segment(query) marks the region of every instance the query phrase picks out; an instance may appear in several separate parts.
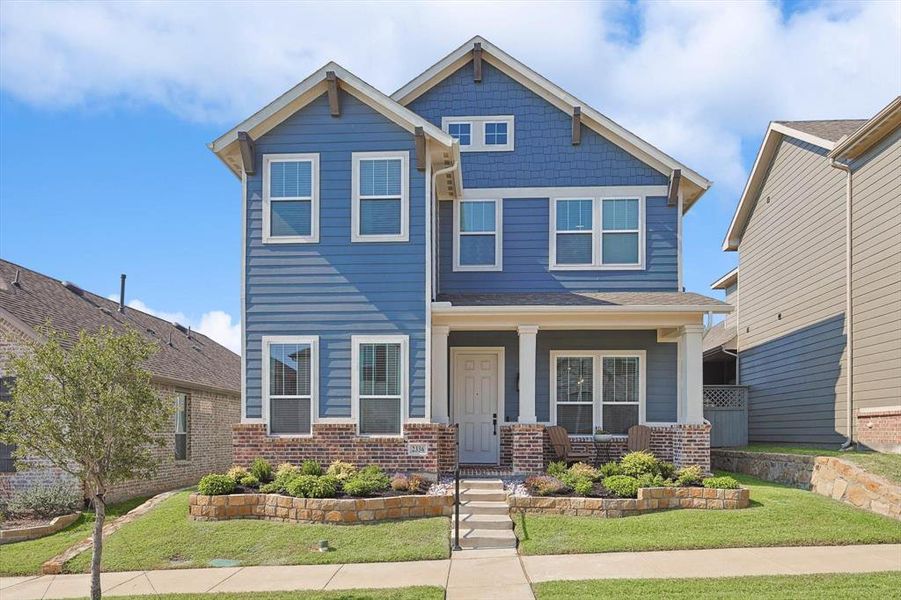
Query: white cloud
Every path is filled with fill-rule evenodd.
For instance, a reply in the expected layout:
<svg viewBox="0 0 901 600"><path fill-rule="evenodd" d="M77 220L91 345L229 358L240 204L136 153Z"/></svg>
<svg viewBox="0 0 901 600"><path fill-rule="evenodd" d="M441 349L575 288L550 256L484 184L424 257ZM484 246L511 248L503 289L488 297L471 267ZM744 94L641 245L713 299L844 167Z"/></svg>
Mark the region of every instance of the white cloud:
<svg viewBox="0 0 901 600"><path fill-rule="evenodd" d="M745 177L741 147L759 138L768 120L858 117L871 115L901 90L901 3L877 2L824 3L786 17L776 3L748 2L536 3L265 3L4 3L0 33L0 88L23 101L54 109L82 106L93 108L119 104L161 106L185 118L228 126L248 115L332 58L384 91L391 92L467 38L479 32L636 133L710 177L732 202Z"/></svg>
<svg viewBox="0 0 901 600"><path fill-rule="evenodd" d="M199 319L194 319L181 312L170 312L153 309L139 299L132 299L126 304L131 308L144 312L165 320L187 326L221 344L236 353L241 354L241 325L240 320L233 321L232 315L220 310L214 310L202 314ZM106 297L114 301L118 301L118 295L112 294Z"/></svg>

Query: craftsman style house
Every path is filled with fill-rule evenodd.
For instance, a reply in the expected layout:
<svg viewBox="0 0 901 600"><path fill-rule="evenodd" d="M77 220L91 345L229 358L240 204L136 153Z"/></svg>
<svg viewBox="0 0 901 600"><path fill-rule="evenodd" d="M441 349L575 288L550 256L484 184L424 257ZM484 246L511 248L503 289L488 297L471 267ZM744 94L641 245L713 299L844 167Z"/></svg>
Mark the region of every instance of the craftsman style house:
<svg viewBox="0 0 901 600"><path fill-rule="evenodd" d="M901 452L901 182L901 97L896 98L870 120L771 122L724 242L723 250L738 252L738 271L720 280L740 282L735 319L729 319L719 339L737 352L737 380L748 389L748 433L750 441L856 444L883 451Z"/></svg>
<svg viewBox="0 0 901 600"><path fill-rule="evenodd" d="M454 433L459 430L460 462L522 472L540 470L545 462L545 425L560 424L578 441L606 431L612 451L624 447L622 434L634 423L650 425L654 452L671 461L709 466L709 427L702 418L702 342L704 314L731 311L730 305L682 290L681 220L711 182L556 86L482 38L476 36L389 97L331 62L209 145L241 182L243 193L243 421L234 431L236 461L245 463L260 454L276 461L308 459L376 462L395 469L441 471L454 467Z"/></svg>

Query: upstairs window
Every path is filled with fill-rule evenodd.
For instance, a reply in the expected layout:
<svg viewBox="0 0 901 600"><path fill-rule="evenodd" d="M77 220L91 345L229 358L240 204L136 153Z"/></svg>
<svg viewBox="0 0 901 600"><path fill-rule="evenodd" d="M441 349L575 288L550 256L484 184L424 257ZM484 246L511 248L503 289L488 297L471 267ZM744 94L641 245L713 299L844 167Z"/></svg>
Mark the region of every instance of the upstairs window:
<svg viewBox="0 0 901 600"><path fill-rule="evenodd" d="M408 215L409 211L408 188L408 152L370 153L353 153L353 179L352 242L391 242L408 240Z"/></svg>
<svg viewBox="0 0 901 600"><path fill-rule="evenodd" d="M555 270L586 270L590 269L627 270L644 268L644 231L643 198L602 198L562 199L551 199L550 269Z"/></svg>
<svg viewBox="0 0 901 600"><path fill-rule="evenodd" d="M188 406L189 402L187 394L179 392L175 396L175 460L188 460L188 419L189 411Z"/></svg>
<svg viewBox="0 0 901 600"><path fill-rule="evenodd" d="M442 117L442 128L453 137L459 140L461 152L483 152L514 151L514 115L493 115L484 116Z"/></svg>
<svg viewBox="0 0 901 600"><path fill-rule="evenodd" d="M462 200L454 205L454 226L456 234L454 249L454 271L502 271L502 200Z"/></svg>
<svg viewBox="0 0 901 600"><path fill-rule="evenodd" d="M319 165L318 154L280 154L276 155L264 155L263 176L263 243L318 243L319 189L318 175Z"/></svg>
<svg viewBox="0 0 901 600"><path fill-rule="evenodd" d="M508 126L506 122L484 122L484 138L486 146L506 146L508 142Z"/></svg>
<svg viewBox="0 0 901 600"><path fill-rule="evenodd" d="M404 407L407 401L407 336L354 336L352 345L354 356L352 369L354 405L360 435L401 435Z"/></svg>
<svg viewBox="0 0 901 600"><path fill-rule="evenodd" d="M470 146L472 142L471 137L471 123L449 123L447 127L447 132L456 139L459 140L461 148L463 147Z"/></svg>
<svg viewBox="0 0 901 600"><path fill-rule="evenodd" d="M269 433L275 435L311 435L316 401L318 375L318 338L305 336L265 336L263 340L263 349L266 362L264 366L264 403L268 410Z"/></svg>

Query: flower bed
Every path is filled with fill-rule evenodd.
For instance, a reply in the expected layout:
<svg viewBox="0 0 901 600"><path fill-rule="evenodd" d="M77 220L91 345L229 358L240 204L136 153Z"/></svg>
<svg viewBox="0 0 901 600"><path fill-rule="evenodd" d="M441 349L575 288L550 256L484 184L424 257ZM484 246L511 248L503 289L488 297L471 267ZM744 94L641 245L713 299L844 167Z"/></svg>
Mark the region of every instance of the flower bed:
<svg viewBox="0 0 901 600"><path fill-rule="evenodd" d="M81 512L75 512L70 514L58 516L48 520L28 524L24 526L4 528L0 529L0 544L2 544L37 539L57 532L67 527L73 523L81 516Z"/></svg>
<svg viewBox="0 0 901 600"><path fill-rule="evenodd" d="M718 489L695 487L656 487L638 489L637 498L606 498L547 496L543 497L529 496L510 496L509 501L513 513L520 512L538 514L554 514L611 518L630 516L663 510L680 508L699 509L734 509L747 508L750 502L748 489Z"/></svg>
<svg viewBox="0 0 901 600"><path fill-rule="evenodd" d="M452 494L434 495L413 495L348 499L326 498L302 498L273 494L251 493L210 496L195 493L190 496L189 505L191 519L206 521L240 519L258 519L299 523L325 523L348 524L396 519L442 516L450 516L453 511L453 498Z"/></svg>

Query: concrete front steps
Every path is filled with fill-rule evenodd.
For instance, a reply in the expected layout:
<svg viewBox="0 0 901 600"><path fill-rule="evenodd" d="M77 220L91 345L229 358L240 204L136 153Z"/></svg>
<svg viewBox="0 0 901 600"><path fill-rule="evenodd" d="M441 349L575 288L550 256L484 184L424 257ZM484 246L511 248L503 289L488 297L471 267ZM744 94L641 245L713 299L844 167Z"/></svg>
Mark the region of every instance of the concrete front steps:
<svg viewBox="0 0 901 600"><path fill-rule="evenodd" d="M513 523L509 516L509 509L502 480L489 480L469 479L461 481L460 502L460 546L465 549L499 549L516 547L516 537L513 531Z"/></svg>

